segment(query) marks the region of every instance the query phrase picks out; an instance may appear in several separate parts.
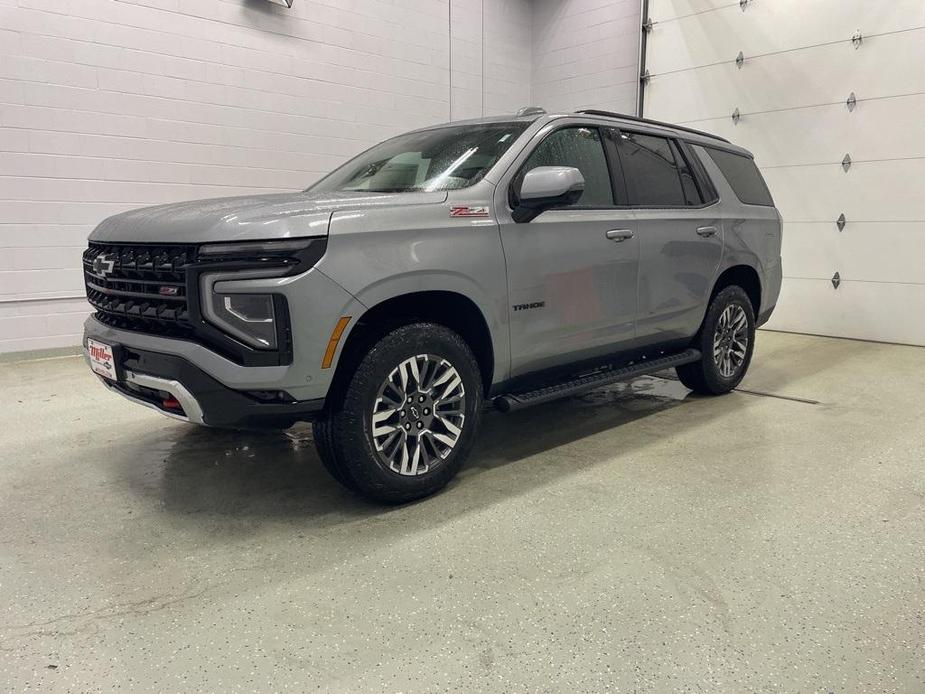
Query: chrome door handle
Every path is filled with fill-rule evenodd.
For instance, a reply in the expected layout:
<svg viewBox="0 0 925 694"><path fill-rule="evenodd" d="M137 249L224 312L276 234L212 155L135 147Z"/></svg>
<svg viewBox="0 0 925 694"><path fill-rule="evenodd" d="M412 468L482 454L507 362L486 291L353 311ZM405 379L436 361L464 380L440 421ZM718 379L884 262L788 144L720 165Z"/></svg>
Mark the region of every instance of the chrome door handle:
<svg viewBox="0 0 925 694"><path fill-rule="evenodd" d="M622 242L630 239L634 237L634 232L629 229L614 229L606 232L605 235L606 238L615 242Z"/></svg>
<svg viewBox="0 0 925 694"><path fill-rule="evenodd" d="M714 226L703 226L696 229L698 235L705 238L715 236L717 233L717 228Z"/></svg>

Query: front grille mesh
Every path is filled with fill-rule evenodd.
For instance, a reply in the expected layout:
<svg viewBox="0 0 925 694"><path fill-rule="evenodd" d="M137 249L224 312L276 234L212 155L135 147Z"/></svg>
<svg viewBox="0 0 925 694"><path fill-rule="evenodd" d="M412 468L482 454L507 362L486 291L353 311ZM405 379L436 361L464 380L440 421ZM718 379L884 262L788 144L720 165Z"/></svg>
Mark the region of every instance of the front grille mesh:
<svg viewBox="0 0 925 694"><path fill-rule="evenodd" d="M88 300L95 310L96 319L113 327L175 337L188 337L193 331L189 318L186 287L186 267L196 261L196 246L186 245L113 244L91 243L83 255L84 276Z"/></svg>

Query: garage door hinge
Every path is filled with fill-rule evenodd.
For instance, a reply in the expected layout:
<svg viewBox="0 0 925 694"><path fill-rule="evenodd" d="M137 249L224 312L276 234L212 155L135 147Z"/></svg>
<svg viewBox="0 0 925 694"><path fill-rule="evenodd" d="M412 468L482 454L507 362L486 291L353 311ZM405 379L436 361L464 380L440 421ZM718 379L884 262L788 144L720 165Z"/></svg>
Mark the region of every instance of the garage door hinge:
<svg viewBox="0 0 925 694"><path fill-rule="evenodd" d="M837 228L841 233L846 225L846 218L843 212L841 213L836 221Z"/></svg>
<svg viewBox="0 0 925 694"><path fill-rule="evenodd" d="M647 18L642 25L642 31L645 33L650 33L653 29L654 23L651 18Z"/></svg>
<svg viewBox="0 0 925 694"><path fill-rule="evenodd" d="M742 11L744 12L748 5L750 1L751 0L739 0L739 4Z"/></svg>
<svg viewBox="0 0 925 694"><path fill-rule="evenodd" d="M731 117L732 117L733 123L737 125L741 117L741 116L740 112L738 108L736 108Z"/></svg>
<svg viewBox="0 0 925 694"><path fill-rule="evenodd" d="M841 282L840 274L836 271L830 281L832 282L833 288L837 290Z"/></svg>
<svg viewBox="0 0 925 694"><path fill-rule="evenodd" d="M852 91L846 101L846 105L849 112L852 112L856 108L857 100L855 93Z"/></svg>
<svg viewBox="0 0 925 694"><path fill-rule="evenodd" d="M861 46L863 40L863 36L859 28L853 35L851 39L852 44L856 50Z"/></svg>
<svg viewBox="0 0 925 694"><path fill-rule="evenodd" d="M741 69L744 63L744 55L742 51L740 51L737 56L735 61L737 68Z"/></svg>
<svg viewBox="0 0 925 694"><path fill-rule="evenodd" d="M651 77L650 73L648 69L646 69L644 73L640 76L640 81L643 85L647 85L650 81Z"/></svg>
<svg viewBox="0 0 925 694"><path fill-rule="evenodd" d="M843 170L847 173L851 167L852 163L851 159L850 154L846 154L841 163Z"/></svg>

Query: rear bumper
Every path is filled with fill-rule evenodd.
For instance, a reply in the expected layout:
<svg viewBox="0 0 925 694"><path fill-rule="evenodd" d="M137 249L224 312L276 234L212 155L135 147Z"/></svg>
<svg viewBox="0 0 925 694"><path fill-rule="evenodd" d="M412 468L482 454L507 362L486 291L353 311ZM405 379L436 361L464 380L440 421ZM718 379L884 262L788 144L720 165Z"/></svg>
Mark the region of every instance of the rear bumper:
<svg viewBox="0 0 925 694"><path fill-rule="evenodd" d="M178 420L215 427L248 429L287 428L298 421L310 420L323 408L324 400L295 401L290 397L270 398L266 391L240 391L225 386L182 357L119 345L116 358L119 376L117 383L100 376L101 382L109 389L136 403L153 409Z"/></svg>
<svg viewBox="0 0 925 694"><path fill-rule="evenodd" d="M779 297L782 281L782 265L779 258L776 262L764 268L764 280L762 288L762 296L761 307L756 322L759 327L764 324L770 319Z"/></svg>

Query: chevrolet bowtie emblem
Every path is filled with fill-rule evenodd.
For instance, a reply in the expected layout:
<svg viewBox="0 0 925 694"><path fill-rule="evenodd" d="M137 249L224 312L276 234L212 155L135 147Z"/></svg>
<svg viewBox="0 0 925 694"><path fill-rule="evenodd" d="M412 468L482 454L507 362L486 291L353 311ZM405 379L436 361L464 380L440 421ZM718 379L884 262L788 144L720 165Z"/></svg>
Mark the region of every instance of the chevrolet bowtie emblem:
<svg viewBox="0 0 925 694"><path fill-rule="evenodd" d="M105 278L113 272L115 265L115 260L108 257L104 254L103 254L96 257L93 261L91 270L93 274L100 277Z"/></svg>

